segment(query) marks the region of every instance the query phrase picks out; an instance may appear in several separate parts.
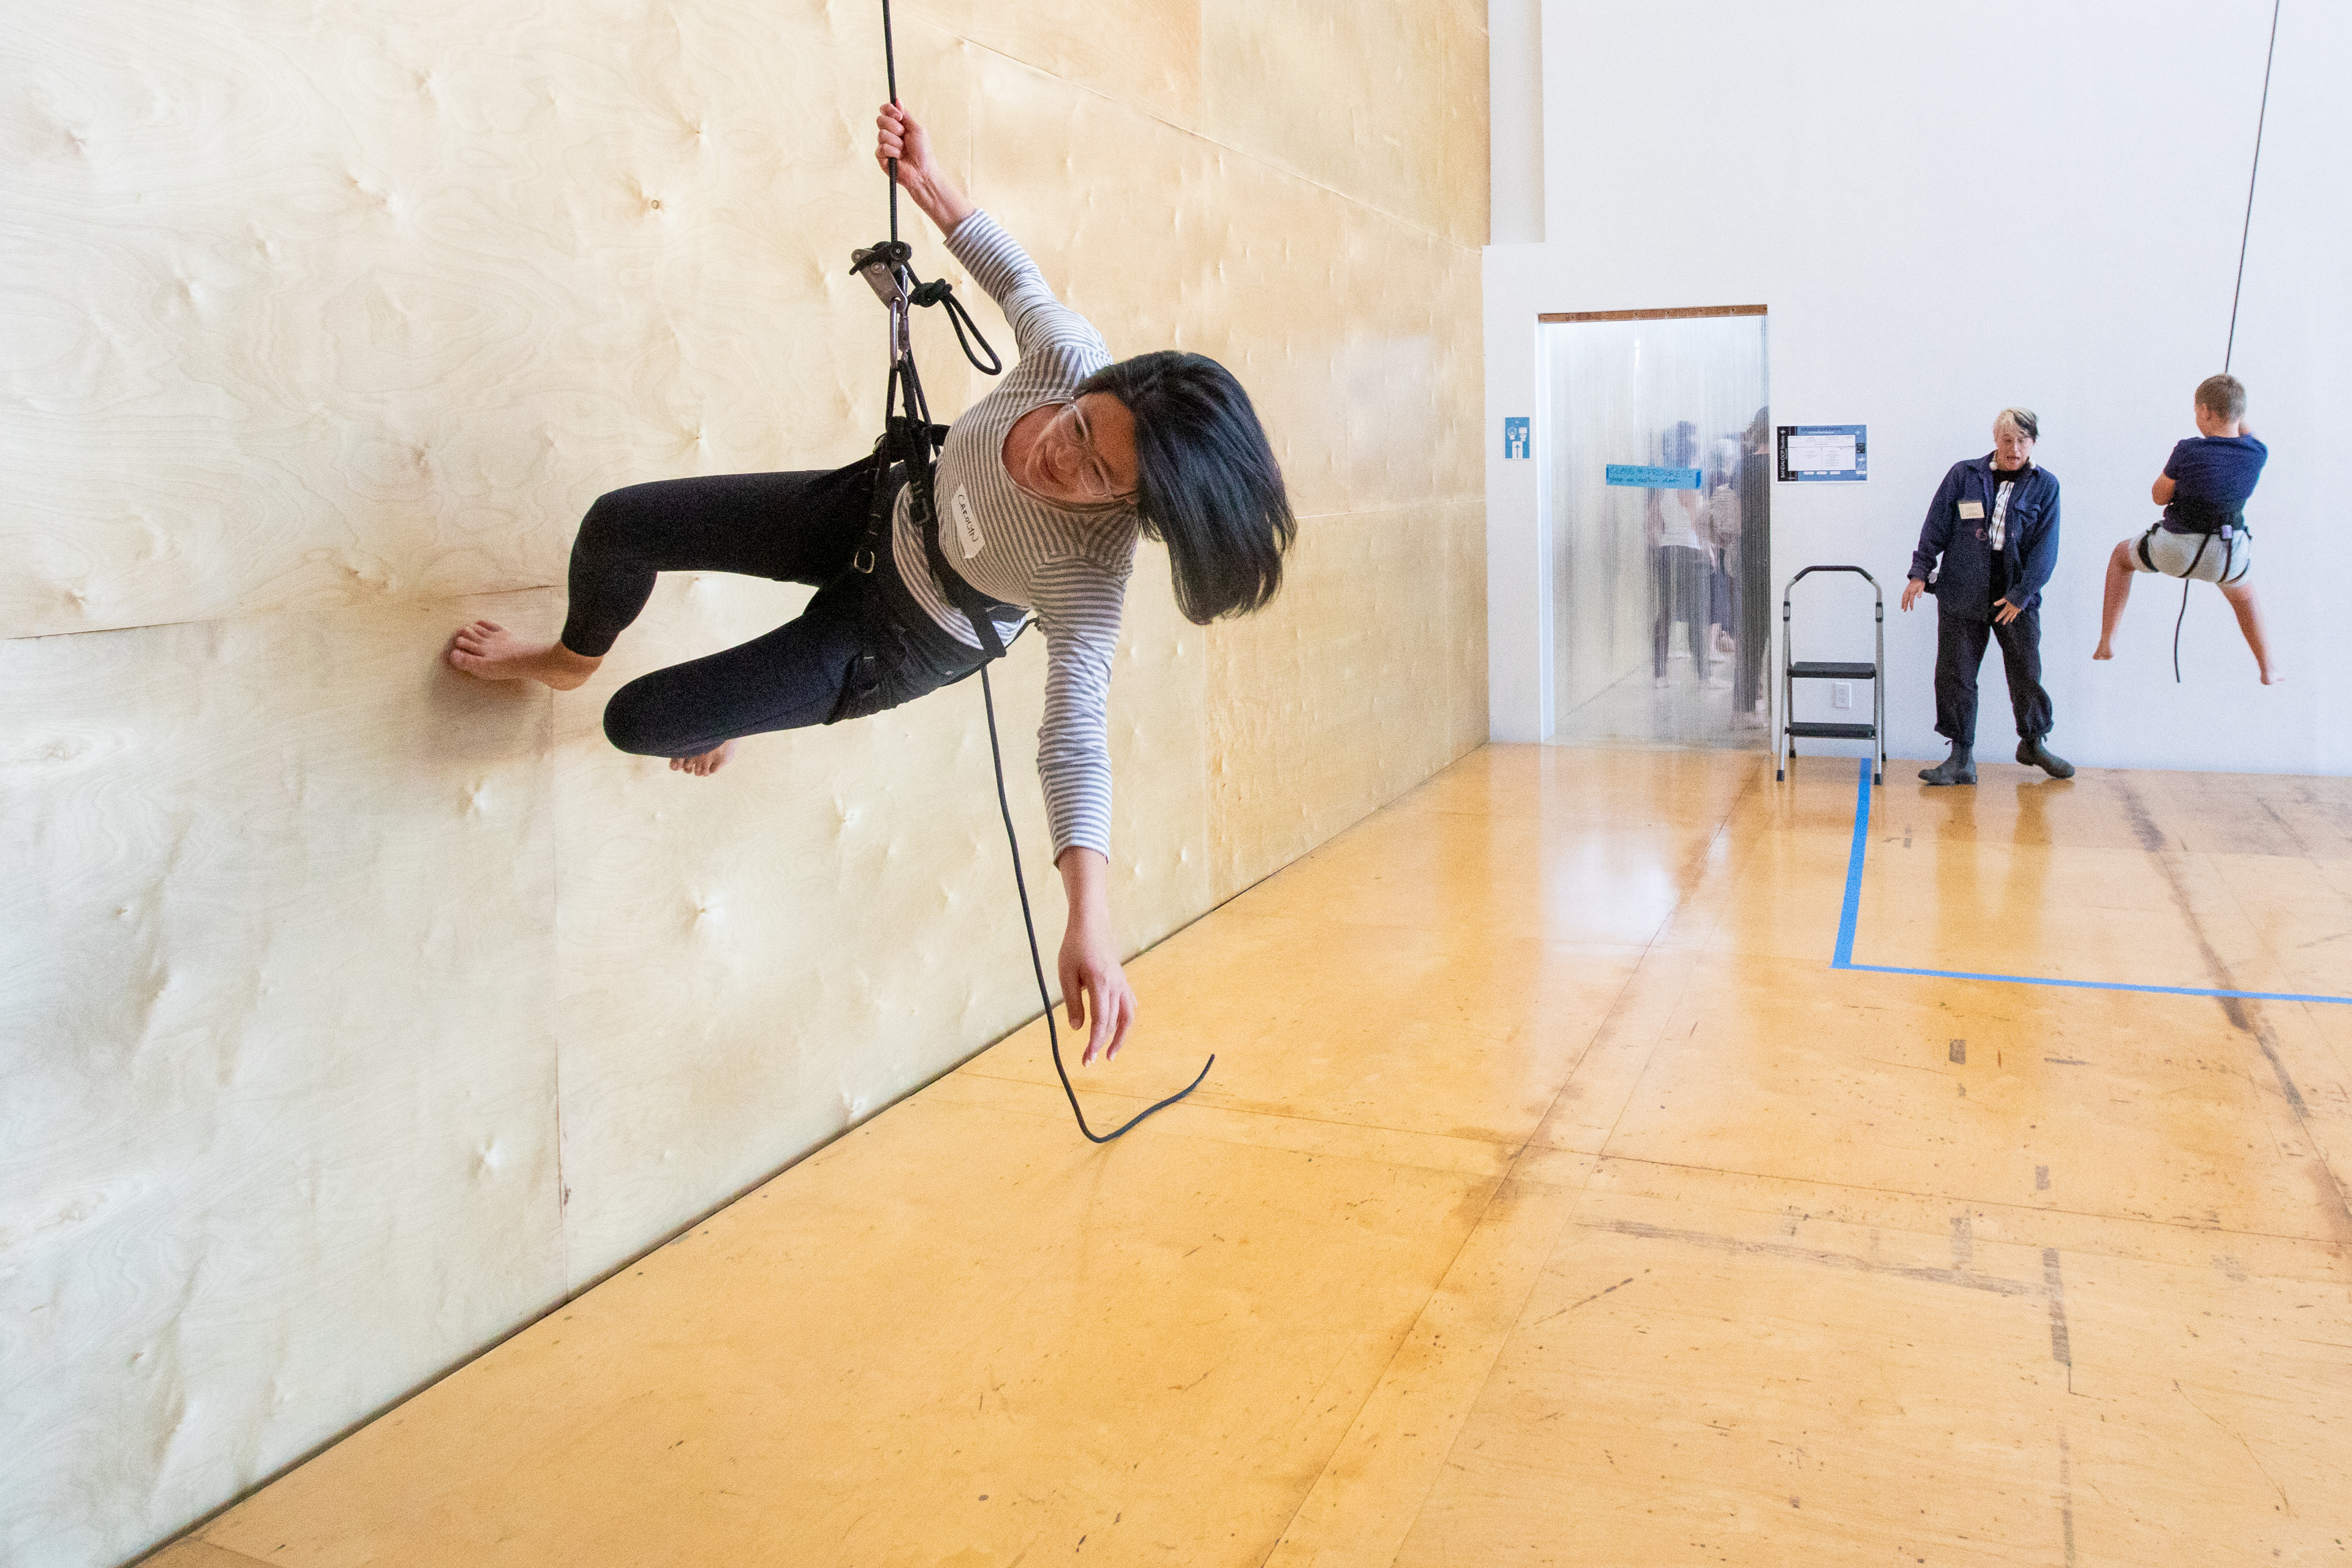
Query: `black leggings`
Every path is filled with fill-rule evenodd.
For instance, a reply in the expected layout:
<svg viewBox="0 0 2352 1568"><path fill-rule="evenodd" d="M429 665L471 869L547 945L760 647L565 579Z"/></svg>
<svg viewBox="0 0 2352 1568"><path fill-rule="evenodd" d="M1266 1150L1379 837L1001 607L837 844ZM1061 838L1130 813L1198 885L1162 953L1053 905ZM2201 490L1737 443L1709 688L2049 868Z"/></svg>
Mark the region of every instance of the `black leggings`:
<svg viewBox="0 0 2352 1568"><path fill-rule="evenodd" d="M743 735L834 722L881 710L972 672L981 656L955 641L913 603L897 574L885 535L871 573L851 568L865 531L875 477L870 459L836 470L734 475L645 483L611 492L591 506L575 538L569 570L570 604L561 643L574 652L601 658L642 610L661 571L717 571L809 584L819 588L800 616L759 638L709 657L655 671L624 685L606 707L604 728L614 747L635 754L695 756Z"/></svg>
<svg viewBox="0 0 2352 1568"><path fill-rule="evenodd" d="M1706 634L1708 613L1708 558L1700 550L1688 546L1658 546L1652 549L1652 569L1654 675L1663 677L1666 674L1672 629L1678 607L1686 623L1686 633L1698 679L1706 679L1710 660Z"/></svg>

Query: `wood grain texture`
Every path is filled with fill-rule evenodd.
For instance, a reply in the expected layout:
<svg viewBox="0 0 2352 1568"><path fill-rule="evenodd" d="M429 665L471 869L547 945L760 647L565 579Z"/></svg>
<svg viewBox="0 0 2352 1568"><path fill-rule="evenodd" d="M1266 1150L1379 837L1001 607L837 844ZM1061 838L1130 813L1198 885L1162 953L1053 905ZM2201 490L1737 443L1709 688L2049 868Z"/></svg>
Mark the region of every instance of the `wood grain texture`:
<svg viewBox="0 0 2352 1568"><path fill-rule="evenodd" d="M668 579L593 684L573 694L475 687L436 662L448 627L475 613L551 631L575 521L599 492L657 477L845 463L868 447L881 414L881 316L845 261L886 225L869 128L886 89L871 4L354 0L214 7L37 0L0 41L0 541L9 899L0 1291L23 1309L0 1341L26 1395L0 1402L0 1556L45 1568L114 1563L1032 1017L1034 1008L973 684L866 723L754 741L713 781L613 752L599 733L602 700L629 676L767 631L805 591L732 579ZM1199 0L910 0L897 17L901 86L953 168L1121 353L1181 346L1226 360L1253 391L1310 524L1292 592L1254 632L1183 623L1157 545L1139 556L1113 681L1114 910L1123 950L1142 950L1484 737L1478 314L1485 78L1475 5L1444 0L1377 32L1431 50L1352 91L1434 142L1360 157L1351 120L1236 117L1280 62ZM1044 650L1031 639L996 682L1008 776L1049 963L1064 912L1033 774ZM941 416L987 390L929 311L918 342ZM1111 1100L1186 1068L1149 1015L1137 1050L1088 1086ZM1366 655L1361 616L1443 651ZM918 269L961 278L910 208ZM1326 738L1376 725L1325 757L1276 730L1294 721ZM1388 1129L1380 1148L1454 1148L1434 1133ZM1361 52L1318 63L1324 107ZM1429 1154L1426 1168L1491 1177L1491 1160ZM968 281L962 290L1000 347L1011 335Z"/></svg>
<svg viewBox="0 0 2352 1568"><path fill-rule="evenodd" d="M1460 754L1465 727L1426 720L1484 700L1484 617L1470 618L1472 601L1484 609L1483 505L1473 503L1308 519L1289 560L1285 594L1260 616L1217 626L1211 639L1210 775L1217 890L1230 898ZM1465 530L1479 536L1475 552L1458 542Z"/></svg>
<svg viewBox="0 0 2352 1568"><path fill-rule="evenodd" d="M1208 132L1213 137L1464 247L1483 246L1487 233L1486 182L1462 178L1458 171L1486 166L1485 8L1456 0L1427 5L1361 6L1337 0L1265 7L1239 0L1202 0Z"/></svg>
<svg viewBox="0 0 2352 1568"><path fill-rule="evenodd" d="M856 152L882 89L846 77L845 41L820 9L615 4L578 16L534 3L206 9L123 2L95 6L41 5L10 32L0 251L10 270L12 321L0 382L12 499L0 528L14 569L0 584L0 630L22 636L557 582L573 521L602 489L661 475L782 466L789 453L855 443L879 415L861 286L841 275L848 247L872 238L878 177Z"/></svg>
<svg viewBox="0 0 2352 1568"><path fill-rule="evenodd" d="M1778 786L1759 755L1486 746L1136 960L1135 977L1161 1033L1127 1073L1080 1075L1096 1115L1127 1115L1193 1064L1164 1043L1214 1044L1221 1059L1201 1093L1102 1150L1076 1142L1034 1026L1018 1032L205 1528L205 1540L269 1561L321 1564L990 1563L1049 1557L1239 1568L1372 1563L2325 1563L2340 1554L2342 1477L2352 1469L2352 1233L2334 1173L2347 1169L2346 1037L2313 1026L2334 1009L2155 995L2086 1019L2080 994L1862 973L1781 954L1789 902L1740 891L1845 864L1854 785L1811 769ZM1979 820L1914 818L1912 852L1950 876L1964 850L2084 846L2134 831L2085 789L1988 764ZM2297 837L2320 878L2337 868L2352 782L2239 779L2282 809L2220 829L2250 862ZM2217 819L2200 777L2116 774L2168 834ZM2223 906L2194 901L2133 911L2159 944L2216 921ZM1890 783L1881 831L1953 793ZM2285 905L2326 931L2344 909L2280 878ZM2253 930L2296 940L2251 881L2234 894ZM2080 889L2054 872L2040 895L2062 910Z"/></svg>
<svg viewBox="0 0 2352 1568"><path fill-rule="evenodd" d="M252 1568L259 1560L191 1538L184 1539L141 1561L140 1568Z"/></svg>
<svg viewBox="0 0 2352 1568"><path fill-rule="evenodd" d="M611 750L600 731L604 700L643 669L761 634L796 609L806 590L714 576L674 576L589 687L555 698L561 819L563 1087L568 1250L575 1286L937 1075L1038 1011L992 781L982 693L975 679L875 720L747 741L725 774L701 781ZM1123 950L1149 946L1209 901L1205 785L1197 763L1203 636L1175 614L1157 550L1147 552L1112 682L1114 904ZM1065 913L1033 761L1042 710L1044 647L1033 635L992 674L1006 772L1050 977Z"/></svg>
<svg viewBox="0 0 2352 1568"><path fill-rule="evenodd" d="M545 703L473 682L433 662L452 615L485 608L479 600L0 643L0 687L7 690L0 926L9 933L0 1035L0 1320L12 1388L0 1411L0 1555L25 1563L116 1562L527 1318L562 1288L556 1174L552 806Z"/></svg>
<svg viewBox="0 0 2352 1568"><path fill-rule="evenodd" d="M1013 1106L926 1093L895 1107L763 1189L206 1528L206 1542L331 1568L400 1562L686 1564L739 1560L755 1539L800 1563L1007 1562L1040 1540L1120 1561L1239 1562L1261 1559L1476 1216L1492 1178L1455 1171L1151 1130L1102 1152L1076 1140L1054 1098ZM440 1434L467 1430L464 1462L448 1464Z"/></svg>

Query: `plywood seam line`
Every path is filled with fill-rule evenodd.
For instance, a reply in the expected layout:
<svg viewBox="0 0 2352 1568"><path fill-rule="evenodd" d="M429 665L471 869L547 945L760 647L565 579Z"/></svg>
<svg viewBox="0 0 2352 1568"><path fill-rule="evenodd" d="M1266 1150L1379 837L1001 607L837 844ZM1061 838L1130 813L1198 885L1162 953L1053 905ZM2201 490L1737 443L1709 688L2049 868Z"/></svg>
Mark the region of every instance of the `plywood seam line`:
<svg viewBox="0 0 2352 1568"><path fill-rule="evenodd" d="M1189 126L1146 109L1114 99L1098 88L1072 79L981 40L975 39L917 16L917 25L930 26L956 41L1096 98L1122 112L1148 120L1191 139L1248 162L1276 175L1318 189L1351 205L1386 216L1417 232L1474 256L1483 247L1474 244L1466 244L1411 216L1336 187L1237 145L1218 139L1196 126Z"/></svg>
<svg viewBox="0 0 2352 1568"><path fill-rule="evenodd" d="M1304 512L1296 514L1299 521L1345 520L1354 518L1374 518L1397 514L1426 510L1433 507L1482 505L1484 497L1475 494L1456 496L1444 496L1388 505L1377 505L1325 512Z"/></svg>
<svg viewBox="0 0 2352 1568"><path fill-rule="evenodd" d="M1610 1005L1594 1025L1577 1060L1542 1111L1535 1118L1528 1138L1518 1141L1507 1166L1496 1180L1481 1207L1479 1217L1465 1228L1460 1246L1445 1269L1439 1272L1412 1324L1395 1344L1379 1376L1371 1380L1357 1414L1326 1457L1322 1467L1308 1484L1264 1562L1269 1562L1282 1547L1329 1469L1333 1457L1342 1451L1362 1414L1386 1383L1398 1355L1410 1343L1474 1238L1494 1213L1497 1199L1524 1184L1518 1173L1528 1153L1573 1084L1576 1073L1623 1006L1628 994L1641 982L1643 966L1655 951L1658 936L1671 921L1675 911L1670 909L1642 950L1642 956L1632 965ZM1451 1462L1453 1452L1462 1435L1458 1426L1438 1463L1433 1467L1420 1502L1407 1522L1408 1532ZM1729 804L1706 842L1711 847L1725 833L1741 804L1754 792L1758 780L1752 775L1748 784ZM1612 1122L1611 1132L1601 1140L1601 1152L1590 1157L1591 1164L1573 1190L1580 1194L1590 1190L1591 1181L1608 1157L1605 1151L1615 1133L1616 1122ZM1512 1316L1514 1327L1526 1310L1526 1303L1541 1282L1544 1269L1540 1267L1534 1270ZM1497 1335L1487 1364L1490 1377L1493 1361L1499 1358L1510 1336ZM1620 1121L1639 1083L1640 1073L1617 1112ZM1686 973L1683 984L1675 988L1674 1006L1678 1007L1690 981ZM1556 1236L1547 1243L1546 1264L1559 1242ZM1687 892L1676 899L1676 910L1688 898ZM1545 1145L1545 1152L1554 1152L1554 1145ZM1467 1422L1467 1412L1463 1412L1463 1426ZM1659 1036L1649 1043L1654 1050ZM1480 1378L1483 1389L1487 1378ZM1561 1184L1541 1184L1557 1187Z"/></svg>
<svg viewBox="0 0 2352 1568"><path fill-rule="evenodd" d="M1412 1128L1363 1121L1347 1121L1301 1115L1289 1110L1238 1106L1212 1107L1239 1116L1265 1119L1305 1125L1415 1136L1473 1146L1517 1152L1525 1145L1506 1138L1479 1138L1453 1133L1427 1133ZM995 1073L973 1067L963 1069L970 1076L994 1082L1034 1086L1035 1079L1013 1072ZM1147 1100L1147 1095L1101 1089L1103 1097L1136 1100ZM1033 1018L1020 1026L1025 1030L1037 1021ZM1230 1142L1213 1138L1208 1141Z"/></svg>
<svg viewBox="0 0 2352 1568"><path fill-rule="evenodd" d="M1608 1010L1594 1028L1577 1061L1580 1069L1642 977L1643 969L1657 951L1657 940L1689 898L1688 890L1682 892L1643 947L1643 956L1634 963ZM1664 1032L1664 1025L1644 1050L1641 1070L1633 1075L1609 1130L1601 1140L1582 1181L1576 1189L1580 1195L1589 1191L1592 1181L1609 1157L1607 1150L1615 1140L1624 1114L1637 1094L1642 1079L1647 1074L1650 1059ZM1575 1079L1576 1068L1571 1068L1535 1124L1534 1131L1517 1151L1496 1188L1496 1194L1515 1183L1527 1152L1565 1098ZM1724 834L1742 804L1755 791L1760 773L1760 766L1744 789L1728 803L1707 842L1711 846ZM1428 1488L1423 1494L1423 1506L1453 1460L1454 1453L1461 1439L1463 1427L1458 1426L1439 1464L1433 1468ZM1671 1021L1688 990L1696 965L1685 973L1664 1016ZM1538 1268L1527 1294L1530 1298L1544 1271ZM1513 1319L1515 1332L1518 1316L1525 1314L1525 1297ZM1492 1194L1481 1213L1481 1224L1493 1205ZM1554 1237L1544 1261L1549 1264L1550 1251L1557 1251L1558 1237ZM1496 1352L1498 1358L1504 1342L1498 1339ZM1414 1517L1417 1521L1421 1509L1416 1509Z"/></svg>
<svg viewBox="0 0 2352 1568"><path fill-rule="evenodd" d="M1608 1130L1600 1142L1597 1159L1607 1159L1609 1146L1616 1141L1625 1112L1630 1107L1642 1078L1648 1070L1649 1060L1645 1053L1642 1071L1636 1074L1624 1100L1619 1106ZM1728 831L1730 822L1744 803L1757 789L1760 782L1764 759L1759 759L1748 784L1727 806L1724 816L1708 840L1710 846ZM1676 989L1673 1006L1668 1009L1666 1016L1671 1021L1675 1008L1678 1008L1690 983L1690 976L1686 973L1682 986ZM1655 934L1634 971L1637 976L1643 964L1648 962L1649 952L1655 949ZM1654 1050L1657 1041L1654 1037L1651 1043L1651 1049Z"/></svg>
<svg viewBox="0 0 2352 1568"><path fill-rule="evenodd" d="M322 613L317 605L289 604L181 620L164 620L0 637L0 645L91 637L184 626L266 621L285 616ZM431 606L463 598L494 598L518 595L566 590L566 581L552 578L486 590L458 590L425 598L394 593L354 601L330 612L402 606ZM1299 522L1377 517L1426 510L1432 507L1482 504L1481 494L1439 495L1394 504L1363 506L1326 512L1297 513Z"/></svg>
<svg viewBox="0 0 2352 1568"><path fill-rule="evenodd" d="M1664 1171L1732 1176L1768 1184L1798 1181L1803 1185L1876 1196L1892 1196L1931 1205L1960 1204L1972 1212L1995 1210L2020 1216L2054 1215L2088 1223L2104 1223L2115 1216L2057 1204L2042 1205L1999 1202L1978 1198L1957 1199L1949 1193L1892 1185L1869 1185L1819 1177L1791 1178L1782 1173L1659 1159L1654 1157L1620 1154L1598 1157L1620 1164L1646 1166ZM2193 1223L2180 1219L2134 1215L2131 1224L2203 1236L2218 1234L2302 1245L2313 1243L2314 1237L2286 1232ZM2128 1260L2139 1255L2123 1251L2101 1251L2088 1243L2073 1242L2065 1248L2084 1256ZM1888 1226L1885 1228L1927 1237L1940 1234L1935 1226ZM2042 1245L2037 1240L2016 1245Z"/></svg>
<svg viewBox="0 0 2352 1568"><path fill-rule="evenodd" d="M0 646L211 625L258 623L289 616L334 615L404 606L416 608L436 606L463 599L487 599L565 589L565 582L550 580L481 590L454 588L446 594L419 597L404 594L385 594L327 606L300 602L267 605L182 620L160 620L25 634L0 635Z"/></svg>

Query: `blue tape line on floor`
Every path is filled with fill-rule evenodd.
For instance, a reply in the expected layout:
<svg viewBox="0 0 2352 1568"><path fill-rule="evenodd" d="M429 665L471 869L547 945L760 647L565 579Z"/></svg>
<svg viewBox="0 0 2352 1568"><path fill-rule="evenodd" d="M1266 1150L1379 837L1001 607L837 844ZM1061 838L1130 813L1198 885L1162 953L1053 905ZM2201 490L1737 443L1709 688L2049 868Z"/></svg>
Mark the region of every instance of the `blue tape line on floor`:
<svg viewBox="0 0 2352 1568"><path fill-rule="evenodd" d="M1847 875L1832 967L1852 968L1852 955L1858 921L1860 894L1865 861L1872 788L1872 760L1867 757L1862 759Z"/></svg>
<svg viewBox="0 0 2352 1568"><path fill-rule="evenodd" d="M1860 963L1853 959L1866 851L1872 797L1872 764L1869 757L1860 760L1855 812L1839 930L1832 967L1839 970L2093 990L2221 998L2269 1000L2352 1005L2352 996L2112 983Z"/></svg>

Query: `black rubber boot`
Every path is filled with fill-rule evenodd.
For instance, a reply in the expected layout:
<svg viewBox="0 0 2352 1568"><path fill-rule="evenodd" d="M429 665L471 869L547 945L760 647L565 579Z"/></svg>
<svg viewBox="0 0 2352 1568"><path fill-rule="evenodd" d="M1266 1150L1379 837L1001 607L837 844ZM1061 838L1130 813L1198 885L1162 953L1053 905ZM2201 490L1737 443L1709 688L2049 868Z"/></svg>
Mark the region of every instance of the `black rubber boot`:
<svg viewBox="0 0 2352 1568"><path fill-rule="evenodd" d="M1949 756L1944 763L1920 772L1919 779L1931 785L1975 784L1977 778L1971 746L1954 742Z"/></svg>
<svg viewBox="0 0 2352 1568"><path fill-rule="evenodd" d="M2075 771L2074 765L2048 750L2040 736L2021 740L2015 758L2021 763L2040 767L2053 778L2063 779L2072 777Z"/></svg>

